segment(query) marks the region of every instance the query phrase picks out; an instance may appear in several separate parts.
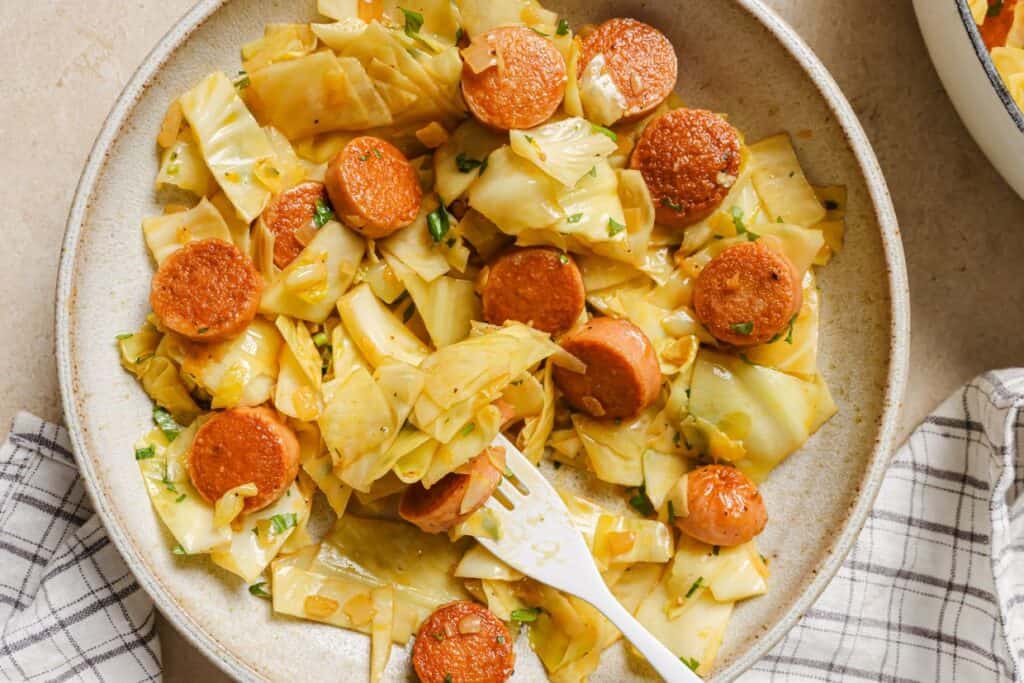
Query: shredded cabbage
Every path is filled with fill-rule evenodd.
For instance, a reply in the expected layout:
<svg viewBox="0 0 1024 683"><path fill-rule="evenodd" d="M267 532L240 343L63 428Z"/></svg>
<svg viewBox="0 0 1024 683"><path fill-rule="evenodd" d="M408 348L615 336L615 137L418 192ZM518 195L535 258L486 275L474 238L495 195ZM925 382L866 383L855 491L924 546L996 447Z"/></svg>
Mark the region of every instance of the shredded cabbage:
<svg viewBox="0 0 1024 683"><path fill-rule="evenodd" d="M191 378L213 398L211 408L221 408L261 405L271 397L279 370L279 356L282 345L282 339L276 327L258 316L241 334L232 339L214 344L184 343L185 354L181 364L182 374Z"/></svg>
<svg viewBox="0 0 1024 683"><path fill-rule="evenodd" d="M541 125L528 130L510 130L511 149L520 156L530 161L543 171L567 187L573 187L599 162L607 158L617 147L616 143L584 119L575 117Z"/></svg>
<svg viewBox="0 0 1024 683"><path fill-rule="evenodd" d="M750 146L753 183L771 222L780 219L784 222L807 227L817 224L825 218L825 210L805 176L787 133L768 138Z"/></svg>
<svg viewBox="0 0 1024 683"><path fill-rule="evenodd" d="M430 353L429 348L404 325L373 293L368 285L363 284L354 288L338 301L338 309L347 332L365 359L374 367L378 367L390 361L399 361L412 365L419 365Z"/></svg>
<svg viewBox="0 0 1024 683"><path fill-rule="evenodd" d="M169 147L162 152L161 164L156 181L157 189L167 186L178 188L199 196L206 196L217 186L206 165L198 146L193 140L191 135L181 136Z"/></svg>
<svg viewBox="0 0 1024 683"><path fill-rule="evenodd" d="M436 177L435 190L446 205L461 197L484 170L485 163L489 163L489 155L504 144L507 137L482 125L471 117L457 127L445 143L438 148L434 155L434 166Z"/></svg>
<svg viewBox="0 0 1024 683"><path fill-rule="evenodd" d="M155 261L159 265L170 255L190 242L208 239L218 239L232 244L232 236L221 214L207 199L203 198L195 207L190 210L143 219L142 227L146 242Z"/></svg>
<svg viewBox="0 0 1024 683"><path fill-rule="evenodd" d="M254 71L275 62L298 58L307 55L316 48L317 38L308 24L267 24L263 37L245 44L242 48L243 69L249 72Z"/></svg>
<svg viewBox="0 0 1024 683"><path fill-rule="evenodd" d="M499 227L505 233L514 235L526 230L546 228L556 223L565 215L559 202L560 184L527 160L514 153L510 147L503 146L490 154L486 171L471 185L468 196L470 205Z"/></svg>
<svg viewBox="0 0 1024 683"><path fill-rule="evenodd" d="M647 430L653 416L650 411L646 411L638 417L618 424L614 421L593 419L580 413L574 413L572 417L573 424L587 454L590 465L598 479L605 482L627 486L641 486L644 481L642 462L643 454L646 448Z"/></svg>

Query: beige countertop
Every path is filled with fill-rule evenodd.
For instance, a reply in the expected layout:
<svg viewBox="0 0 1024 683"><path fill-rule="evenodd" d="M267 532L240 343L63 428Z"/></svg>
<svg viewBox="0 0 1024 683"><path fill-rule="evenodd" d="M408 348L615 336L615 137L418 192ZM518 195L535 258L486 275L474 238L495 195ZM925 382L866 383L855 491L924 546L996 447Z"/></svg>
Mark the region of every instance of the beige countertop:
<svg viewBox="0 0 1024 683"><path fill-rule="evenodd" d="M1024 363L1024 279L1022 275L1024 204L1004 183L977 148L955 114L928 59L909 0L858 0L844 3L815 0L765 0L796 28L829 68L852 103L872 141L886 175L901 224L909 269L912 305L911 375L903 419L905 433L956 386L982 370ZM4 73L0 111L0 206L8 206L0 231L0 435L20 408L53 421L61 417L53 348L53 317L55 278L65 219L78 177L95 135L118 93L149 50L194 1L38 0L23 4L7 0L0 16L0 73ZM161 630L167 681L224 680L222 675L165 623Z"/></svg>

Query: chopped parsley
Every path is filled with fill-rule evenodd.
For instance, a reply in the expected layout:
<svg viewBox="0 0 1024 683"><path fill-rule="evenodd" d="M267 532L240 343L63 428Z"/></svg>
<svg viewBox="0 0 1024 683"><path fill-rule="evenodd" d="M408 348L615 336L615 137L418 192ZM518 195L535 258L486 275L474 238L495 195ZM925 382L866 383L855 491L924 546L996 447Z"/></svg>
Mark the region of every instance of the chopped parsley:
<svg viewBox="0 0 1024 683"><path fill-rule="evenodd" d="M455 247L456 243L456 239L453 237L449 237L445 243L448 248L452 248Z"/></svg>
<svg viewBox="0 0 1024 683"><path fill-rule="evenodd" d="M484 162L479 160L474 159L467 157L465 153L459 153L454 160L459 171L463 173L468 173L483 166Z"/></svg>
<svg viewBox="0 0 1024 683"><path fill-rule="evenodd" d="M467 436L475 430L475 423L469 423L460 430L460 436Z"/></svg>
<svg viewBox="0 0 1024 683"><path fill-rule="evenodd" d="M591 124L591 128L593 133L598 133L606 136L614 142L617 142L617 134L613 131L605 127L594 124Z"/></svg>
<svg viewBox="0 0 1024 683"><path fill-rule="evenodd" d="M399 7L405 18L405 22L404 31L408 37L417 38L424 21L423 15L421 13Z"/></svg>
<svg viewBox="0 0 1024 683"><path fill-rule="evenodd" d="M248 587L249 593L257 597L265 598L269 598L271 597L270 593L265 590L266 582L258 582Z"/></svg>
<svg viewBox="0 0 1024 683"><path fill-rule="evenodd" d="M680 659L684 664L692 670L695 671L699 668L700 662L694 658L689 658L681 656Z"/></svg>
<svg viewBox="0 0 1024 683"><path fill-rule="evenodd" d="M545 33L533 27L530 27L532 31L541 36L546 37L550 37L550 34Z"/></svg>
<svg viewBox="0 0 1024 683"><path fill-rule="evenodd" d="M504 644L506 639L504 635L498 635L496 638L496 643L499 644Z"/></svg>
<svg viewBox="0 0 1024 683"><path fill-rule="evenodd" d="M593 166L588 173L589 177L596 178L597 176L597 171L596 166Z"/></svg>
<svg viewBox="0 0 1024 683"><path fill-rule="evenodd" d="M431 212L427 217L428 229L433 242L438 243L442 242L450 229L450 221L445 207L442 206Z"/></svg>
<svg viewBox="0 0 1024 683"><path fill-rule="evenodd" d="M321 198L318 198L315 205L313 220L314 225L317 229L321 228L328 222L335 218L335 214L330 204L326 202Z"/></svg>
<svg viewBox="0 0 1024 683"><path fill-rule="evenodd" d="M799 314L794 314L789 323L789 327L787 335L784 341L788 344L792 344L793 342L794 325L797 318Z"/></svg>
<svg viewBox="0 0 1024 683"><path fill-rule="evenodd" d="M176 555L186 555L188 554L179 542L172 550L172 553Z"/></svg>
<svg viewBox="0 0 1024 683"><path fill-rule="evenodd" d="M685 596L686 598L690 598L703 584L703 577L699 576L690 587Z"/></svg>
<svg viewBox="0 0 1024 683"><path fill-rule="evenodd" d="M746 364L749 365L755 365L755 363L749 359L749 357L744 353L740 353L742 354L739 354L740 359Z"/></svg>
<svg viewBox="0 0 1024 683"><path fill-rule="evenodd" d="M997 17L1002 11L1004 4L1004 0L996 0L996 2L988 7L987 14L988 17Z"/></svg>
<svg viewBox="0 0 1024 683"><path fill-rule="evenodd" d="M668 208L676 212L682 212L684 207L680 204L667 197L663 197L660 201L660 204L664 207Z"/></svg>
<svg viewBox="0 0 1024 683"><path fill-rule="evenodd" d="M576 224L580 222L584 217L584 213L577 213L567 217L567 222L570 224Z"/></svg>
<svg viewBox="0 0 1024 683"><path fill-rule="evenodd" d="M143 448L135 448L135 460L141 460L150 459L155 457L155 446L149 445Z"/></svg>
<svg viewBox="0 0 1024 683"><path fill-rule="evenodd" d="M642 485L628 501L631 506L644 516L649 516L654 514L655 510L653 505L646 493L644 485Z"/></svg>
<svg viewBox="0 0 1024 683"><path fill-rule="evenodd" d="M442 683L452 683L453 679L452 680L452 676L450 673L446 673L445 675L444 682Z"/></svg>
<svg viewBox="0 0 1024 683"><path fill-rule="evenodd" d="M527 623L536 621L541 611L541 608L524 608L511 611L511 620L522 623Z"/></svg>
<svg viewBox="0 0 1024 683"><path fill-rule="evenodd" d="M614 237L623 231L627 227L623 224L619 223L613 218L609 217L608 226L608 233L609 237Z"/></svg>
<svg viewBox="0 0 1024 683"><path fill-rule="evenodd" d="M559 254L559 262L564 265L568 265L570 261L568 255L563 252Z"/></svg>
<svg viewBox="0 0 1024 683"><path fill-rule="evenodd" d="M567 20L561 19L558 23L556 33L556 35L561 36L567 35L569 32L569 24Z"/></svg>
<svg viewBox="0 0 1024 683"><path fill-rule="evenodd" d="M128 339L134 336L134 333L124 333L116 335L116 340L119 340L117 341Z"/></svg>
<svg viewBox="0 0 1024 683"><path fill-rule="evenodd" d="M740 207L734 206L731 211L732 220L738 236L746 233L748 241L755 241L761 236L749 230L745 224L744 219L744 212Z"/></svg>
<svg viewBox="0 0 1024 683"><path fill-rule="evenodd" d="M183 493L176 498L174 502L176 503L180 503L186 499L187 498L187 494Z"/></svg>
<svg viewBox="0 0 1024 683"><path fill-rule="evenodd" d="M275 515L270 518L272 534L277 535L281 534L288 530L297 526L298 521L296 513L284 513Z"/></svg>
<svg viewBox="0 0 1024 683"><path fill-rule="evenodd" d="M457 28L455 35L455 42L456 44L460 43L464 35L464 30L461 26Z"/></svg>
<svg viewBox="0 0 1024 683"><path fill-rule="evenodd" d="M780 216L778 216L776 220L777 225L778 224L780 224L784 223L783 218Z"/></svg>
<svg viewBox="0 0 1024 683"><path fill-rule="evenodd" d="M731 330L739 335L748 336L752 333L755 324L751 321L745 321L747 322L733 323L729 325Z"/></svg>
<svg viewBox="0 0 1024 683"><path fill-rule="evenodd" d="M201 335L205 334L209 331L209 327L202 327L198 328L197 333Z"/></svg>
<svg viewBox="0 0 1024 683"><path fill-rule="evenodd" d="M179 434L182 428L175 421L168 411L162 408L158 407L153 409L152 417L154 422L168 440L173 441Z"/></svg>
<svg viewBox="0 0 1024 683"><path fill-rule="evenodd" d="M437 631L431 635L439 642L443 641L446 637L444 632L442 631Z"/></svg>
<svg viewBox="0 0 1024 683"><path fill-rule="evenodd" d="M668 500L667 503L668 520L671 525L677 516L674 509L674 504L672 500ZM676 436L676 440L678 443L678 432Z"/></svg>
<svg viewBox="0 0 1024 683"><path fill-rule="evenodd" d="M244 89L248 87L251 83L250 77L246 71L240 70L234 82L234 86L238 89Z"/></svg>
<svg viewBox="0 0 1024 683"><path fill-rule="evenodd" d="M328 338L326 332L320 331L322 332L318 332L312 336L312 340L317 348L322 348L328 346Z"/></svg>
<svg viewBox="0 0 1024 683"><path fill-rule="evenodd" d="M382 149L374 147L373 152L374 156L379 159L383 158L383 154Z"/></svg>

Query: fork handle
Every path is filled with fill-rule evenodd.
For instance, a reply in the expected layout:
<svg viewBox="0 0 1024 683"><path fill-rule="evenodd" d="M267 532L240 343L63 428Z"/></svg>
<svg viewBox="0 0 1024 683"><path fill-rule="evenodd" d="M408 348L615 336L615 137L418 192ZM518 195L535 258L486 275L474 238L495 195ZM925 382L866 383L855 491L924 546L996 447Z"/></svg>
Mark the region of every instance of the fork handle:
<svg viewBox="0 0 1024 683"><path fill-rule="evenodd" d="M687 666L655 637L627 611L602 582L599 589L593 590L591 595L580 596L604 614L637 649L664 680L670 683L702 683L702 679Z"/></svg>

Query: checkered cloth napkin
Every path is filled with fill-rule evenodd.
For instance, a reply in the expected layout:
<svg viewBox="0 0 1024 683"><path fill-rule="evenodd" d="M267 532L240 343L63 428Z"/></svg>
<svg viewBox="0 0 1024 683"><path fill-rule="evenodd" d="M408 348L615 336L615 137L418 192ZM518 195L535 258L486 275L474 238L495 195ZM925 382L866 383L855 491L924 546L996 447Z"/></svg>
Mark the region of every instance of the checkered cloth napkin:
<svg viewBox="0 0 1024 683"><path fill-rule="evenodd" d="M779 645L740 679L745 683L761 681L852 681L923 682L1024 681L1024 466L1018 466L1018 437L1023 435L1024 370L987 373L958 391L929 416L896 455L867 524L842 568L812 609ZM7 680L143 681L160 679L160 649L154 626L154 611L104 533L79 482L64 430L21 413L0 453L0 675Z"/></svg>

